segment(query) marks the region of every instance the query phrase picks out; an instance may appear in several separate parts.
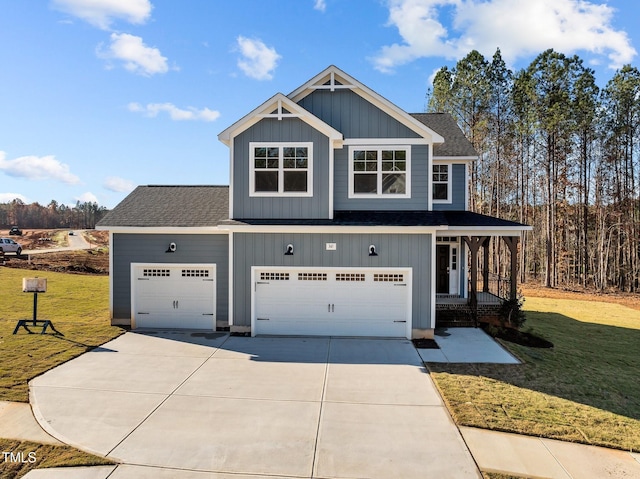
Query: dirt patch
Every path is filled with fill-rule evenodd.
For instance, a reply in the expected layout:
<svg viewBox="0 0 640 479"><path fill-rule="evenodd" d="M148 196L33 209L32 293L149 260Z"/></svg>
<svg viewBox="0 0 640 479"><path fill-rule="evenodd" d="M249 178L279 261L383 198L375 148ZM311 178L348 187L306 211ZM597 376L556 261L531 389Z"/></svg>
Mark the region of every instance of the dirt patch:
<svg viewBox="0 0 640 479"><path fill-rule="evenodd" d="M43 253L31 256L30 259L26 256L16 257L10 255L5 258L6 262L5 267L15 268L29 270L61 272L100 275L108 275L109 271L109 254L107 249L103 248L99 249Z"/></svg>
<svg viewBox="0 0 640 479"><path fill-rule="evenodd" d="M524 296L549 298L554 299L572 299L584 301L593 301L615 303L629 307L633 309L640 310L640 293L627 293L615 291L603 291L603 292L586 289L579 286L568 287L548 288L536 283L528 282L519 286Z"/></svg>

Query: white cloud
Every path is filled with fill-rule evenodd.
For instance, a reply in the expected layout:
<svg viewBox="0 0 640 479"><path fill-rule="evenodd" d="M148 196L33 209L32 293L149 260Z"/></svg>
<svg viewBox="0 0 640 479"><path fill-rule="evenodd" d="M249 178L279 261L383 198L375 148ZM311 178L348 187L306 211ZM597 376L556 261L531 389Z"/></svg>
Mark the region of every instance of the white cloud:
<svg viewBox="0 0 640 479"><path fill-rule="evenodd" d="M103 49L103 44L98 45L97 55L102 58L109 60L118 60L123 62L124 68L131 72L145 76L149 76L160 73L165 73L168 71L167 58L162 55L159 49L145 45L141 37L136 36L124 33L111 33L111 42L107 49Z"/></svg>
<svg viewBox="0 0 640 479"><path fill-rule="evenodd" d="M317 11L325 12L326 10L326 1L324 0L315 0L314 5L314 9L319 10Z"/></svg>
<svg viewBox="0 0 640 479"><path fill-rule="evenodd" d="M193 120L208 121L206 122L214 121L220 116L220 112L206 108L198 109L194 107L187 107L187 109L181 109L170 103L151 103L144 106L138 103L133 102L128 105L129 111L142 113L150 117L155 117L161 112L167 112L172 120L178 121Z"/></svg>
<svg viewBox="0 0 640 479"><path fill-rule="evenodd" d="M144 24L148 19L152 10L152 6L149 0L53 0L53 7L82 19L95 26L102 29L109 29L112 22L116 19L121 19L133 24Z"/></svg>
<svg viewBox="0 0 640 479"><path fill-rule="evenodd" d="M34 156L25 156L10 160L6 160L6 153L0 150L0 171L2 171L7 175L15 177L20 177L35 180L43 180L50 179L62 182L68 184L77 184L81 181L77 176L71 173L69 165L60 162L52 155L40 157Z"/></svg>
<svg viewBox="0 0 640 479"><path fill-rule="evenodd" d="M540 53L550 47L569 55L583 50L596 55L607 55L610 68L617 68L631 61L636 53L626 32L613 29L612 22L615 11L612 7L583 0L539 0L526 2L514 0L388 0L389 12L389 25L397 27L403 42L385 46L373 60L376 69L385 72L392 71L395 67L423 57L433 56L458 59L475 49L490 58L498 46L504 58L509 64L521 57ZM445 15L452 20L450 31L444 26Z"/></svg>
<svg viewBox="0 0 640 479"><path fill-rule="evenodd" d="M89 192L86 192L78 196L74 197L75 200L80 202L81 203L99 203L98 199L93 193Z"/></svg>
<svg viewBox="0 0 640 479"><path fill-rule="evenodd" d="M237 36L237 44L240 50L241 56L237 63L239 68L249 77L259 80L269 80L273 78L273 73L281 57L274 48L266 46L261 40L255 39L251 39L241 36Z"/></svg>
<svg viewBox="0 0 640 479"><path fill-rule="evenodd" d="M28 199L23 195L18 193L0 193L0 203L9 203L16 199L22 200L21 201L26 204L29 203Z"/></svg>
<svg viewBox="0 0 640 479"><path fill-rule="evenodd" d="M112 177L107 177L103 183L103 187L110 191L122 193L126 193L130 192L135 188L135 184L131 181L120 177L110 176Z"/></svg>

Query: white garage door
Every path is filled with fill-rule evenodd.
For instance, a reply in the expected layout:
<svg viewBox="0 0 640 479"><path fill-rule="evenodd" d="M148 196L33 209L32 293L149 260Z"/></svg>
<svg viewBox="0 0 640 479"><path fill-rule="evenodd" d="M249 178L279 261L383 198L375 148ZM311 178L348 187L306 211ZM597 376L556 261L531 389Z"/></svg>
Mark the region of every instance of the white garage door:
<svg viewBox="0 0 640 479"><path fill-rule="evenodd" d="M411 269L380 269L294 268L288 269L253 267L253 307L252 328L253 334L291 335L364 336L393 337L411 337Z"/></svg>
<svg viewBox="0 0 640 479"><path fill-rule="evenodd" d="M216 321L215 314L216 305L215 296L216 269L214 264L184 264L180 265L164 264L132 264L132 307L133 325L137 328L203 329L215 330Z"/></svg>

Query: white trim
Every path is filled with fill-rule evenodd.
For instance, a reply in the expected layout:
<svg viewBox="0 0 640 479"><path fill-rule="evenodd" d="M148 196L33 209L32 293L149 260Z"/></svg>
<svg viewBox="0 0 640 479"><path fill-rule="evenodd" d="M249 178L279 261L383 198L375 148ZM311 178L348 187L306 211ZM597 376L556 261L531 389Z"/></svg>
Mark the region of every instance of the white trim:
<svg viewBox="0 0 640 479"><path fill-rule="evenodd" d="M313 142L288 142L249 142L249 197L313 197ZM278 192L259 192L255 191L255 173L262 170L255 168L255 148L275 148L279 148L278 186ZM307 171L307 191L303 192L284 192L284 172L290 170L284 168L283 149L289 147L295 148L300 147L307 148L307 168L299 171ZM276 171L266 169L263 171Z"/></svg>
<svg viewBox="0 0 640 479"><path fill-rule="evenodd" d="M452 204L453 200L452 198L453 168L452 169L453 164L449 162L440 162L440 161L436 163L434 162L431 167L431 180L432 188L431 192L432 204ZM435 184L442 184L445 182L433 182L433 166L447 166L447 199L434 199L433 195Z"/></svg>
<svg viewBox="0 0 640 479"><path fill-rule="evenodd" d="M335 162L334 154L334 150L329 144L329 162L328 169L329 167L328 176L329 180L328 191L328 217L331 221L334 217L334 160Z"/></svg>
<svg viewBox="0 0 640 479"><path fill-rule="evenodd" d="M431 142L425 138L374 138L348 138L343 141L343 145L364 145L368 146L377 145L391 145L395 146L400 145L431 145Z"/></svg>
<svg viewBox="0 0 640 479"><path fill-rule="evenodd" d="M233 246L234 236L232 231L229 234L228 273L228 322L229 326L233 325L233 290L234 254L234 250Z"/></svg>
<svg viewBox="0 0 640 479"><path fill-rule="evenodd" d="M343 136L340 132L335 129L292 101L281 93L278 93L223 131L217 136L220 141L228 146L232 143L234 138L241 133L260 121L265 118L270 118L281 119L287 117L293 117L298 118L326 136L332 141L334 148L340 148L342 144ZM292 113L290 114L281 114L282 106ZM280 115L271 113L275 107L280 109Z"/></svg>
<svg viewBox="0 0 640 479"><path fill-rule="evenodd" d="M449 235L462 236L519 236L524 231L532 231L533 227L526 225L521 226L514 226L510 227L504 226L450 226L446 229Z"/></svg>
<svg viewBox="0 0 640 479"><path fill-rule="evenodd" d="M114 254L113 235L113 231L109 231L109 299L110 319L114 320Z"/></svg>
<svg viewBox="0 0 640 479"><path fill-rule="evenodd" d="M474 161L478 159L478 157L476 156L435 156L434 155L433 160L438 161L461 162L465 162Z"/></svg>
<svg viewBox="0 0 640 479"><path fill-rule="evenodd" d="M321 72L289 94L287 97L296 103L317 89L325 89L324 83L332 78L337 77L344 86L350 89L355 93L395 119L422 137L428 138L434 143L444 143L444 138L436 132L414 118L397 106L335 66L331 64L328 68ZM336 84L335 88L340 87Z"/></svg>
<svg viewBox="0 0 640 479"><path fill-rule="evenodd" d="M355 226L333 225L230 225L224 226L229 232L248 233L308 233L312 234L329 233L360 233L383 234L397 234L401 233L410 234L434 234L440 231L447 230L447 225L435 226L387 226L383 225L377 226Z"/></svg>
<svg viewBox="0 0 640 479"><path fill-rule="evenodd" d="M432 173L433 157L433 145L429 143L428 147L428 151L427 174L428 181L427 202L427 210L432 212L433 208L433 199L432 201L433 193Z"/></svg>
<svg viewBox="0 0 640 479"><path fill-rule="evenodd" d="M230 174L229 183L229 196L228 200L229 206L229 219L234 217L233 205L234 207L233 196L234 174L233 161L235 148L234 150L234 141L229 142L229 149L230 153L229 160L229 176Z"/></svg>
<svg viewBox="0 0 640 479"><path fill-rule="evenodd" d="M256 272L260 270L281 271L298 271L313 270L314 272L347 271L363 271L372 272L376 271L385 272L389 271L400 272L406 275L406 280L410 286L408 290L407 316L405 338L411 339L413 320L412 308L413 294L413 267L370 267L366 266L360 267L326 267L304 266L271 266L265 265L257 266L253 265L251 269L251 336L255 336L256 326L255 290L256 278ZM435 292L432 304L433 318L435 318ZM434 328L435 326L435 319L431 320Z"/></svg>
<svg viewBox="0 0 640 479"><path fill-rule="evenodd" d="M393 144L383 145L376 144L374 139L371 145L349 145L348 154L348 199L404 199L411 198L411 146L404 144ZM353 155L355 150L376 150L378 153L377 163L378 167L376 171L377 179L377 193L373 194L367 193L354 193L354 180L355 176ZM386 172L382 171L382 150L401 150L406 152L406 157L405 161L406 165L405 176L405 194L382 194L382 178L384 174L393 174L394 172ZM401 174L403 172L396 172Z"/></svg>
<svg viewBox="0 0 640 479"><path fill-rule="evenodd" d="M436 325L436 258L436 238L435 233L431 238L431 283L430 287L431 299L431 308L430 329L435 329Z"/></svg>
<svg viewBox="0 0 640 479"><path fill-rule="evenodd" d="M228 234L228 230L219 226L201 227L168 227L156 226L152 227L130 226L102 226L94 228L97 230L103 230L108 231L111 233L134 234L187 234Z"/></svg>

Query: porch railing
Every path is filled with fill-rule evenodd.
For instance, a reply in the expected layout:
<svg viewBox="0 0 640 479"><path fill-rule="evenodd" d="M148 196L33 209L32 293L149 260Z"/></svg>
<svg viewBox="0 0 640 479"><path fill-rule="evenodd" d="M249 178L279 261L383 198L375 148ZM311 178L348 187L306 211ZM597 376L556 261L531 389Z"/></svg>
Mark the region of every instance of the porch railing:
<svg viewBox="0 0 640 479"><path fill-rule="evenodd" d="M492 273L488 273L488 288L485 288L483 277L483 273L479 272L476 286L476 290L478 293L487 292L500 298L505 300L509 299L511 288L511 279L499 276L498 274ZM471 280L469 280L469 291L471 291Z"/></svg>

